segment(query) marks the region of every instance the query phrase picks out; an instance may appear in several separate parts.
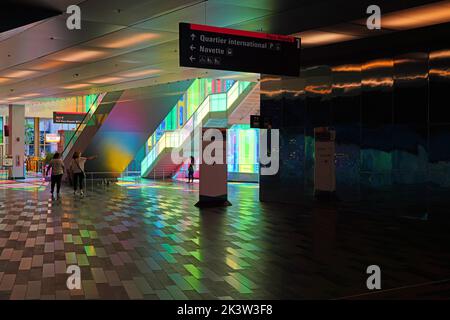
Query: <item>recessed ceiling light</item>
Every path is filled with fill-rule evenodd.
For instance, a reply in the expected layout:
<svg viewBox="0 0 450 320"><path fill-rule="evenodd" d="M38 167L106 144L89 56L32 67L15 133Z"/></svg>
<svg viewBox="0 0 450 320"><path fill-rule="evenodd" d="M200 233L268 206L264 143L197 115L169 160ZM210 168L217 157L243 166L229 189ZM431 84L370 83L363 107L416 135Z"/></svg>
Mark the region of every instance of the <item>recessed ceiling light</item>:
<svg viewBox="0 0 450 320"><path fill-rule="evenodd" d="M87 49L73 49L63 53L57 54L52 58L55 60L69 62L80 62L89 60L93 60L100 57L104 55L105 53L104 51Z"/></svg>
<svg viewBox="0 0 450 320"><path fill-rule="evenodd" d="M79 84L75 84L63 86L60 88L67 89L77 89L84 88L90 86L89 84L81 83Z"/></svg>
<svg viewBox="0 0 450 320"><path fill-rule="evenodd" d="M134 77L138 77L155 74L161 72L161 70L157 69L146 69L148 70L133 71L121 74L121 76L133 78Z"/></svg>
<svg viewBox="0 0 450 320"><path fill-rule="evenodd" d="M30 94L26 94L21 97L25 97L28 98L31 97L36 97L40 95L39 93L28 93Z"/></svg>
<svg viewBox="0 0 450 320"><path fill-rule="evenodd" d="M17 71L12 71L5 74L4 75L5 77L14 78L20 78L29 76L34 74L38 72L35 71L29 70L15 70Z"/></svg>
<svg viewBox="0 0 450 320"><path fill-rule="evenodd" d="M358 37L352 35L337 33L327 32L323 31L319 31L313 30L315 31L307 31L299 33L294 35L295 36L301 37L301 41L304 46L324 45L339 42L346 41L358 38Z"/></svg>
<svg viewBox="0 0 450 320"><path fill-rule="evenodd" d="M430 4L411 8L390 13L384 14L381 20L382 28L386 28L400 30L416 28L448 22L450 21L450 1L441 1Z"/></svg>
<svg viewBox="0 0 450 320"><path fill-rule="evenodd" d="M105 77L101 78L97 78L92 80L88 80L89 83L100 84L110 83L115 82L122 80L123 80L123 78L117 77Z"/></svg>
<svg viewBox="0 0 450 320"><path fill-rule="evenodd" d="M144 62L137 60L120 60L119 62L123 63L132 64L140 64Z"/></svg>
<svg viewBox="0 0 450 320"><path fill-rule="evenodd" d="M38 64L34 66L30 66L29 69L33 70L37 70L41 71L55 68L59 67L67 63L63 61L56 61L52 60L50 61L46 61Z"/></svg>
<svg viewBox="0 0 450 320"><path fill-rule="evenodd" d="M99 46L107 48L117 49L132 46L151 40L159 37L159 35L154 33L140 33L142 34L137 34L129 36L129 35L124 36L124 38L107 42L102 43L100 42Z"/></svg>

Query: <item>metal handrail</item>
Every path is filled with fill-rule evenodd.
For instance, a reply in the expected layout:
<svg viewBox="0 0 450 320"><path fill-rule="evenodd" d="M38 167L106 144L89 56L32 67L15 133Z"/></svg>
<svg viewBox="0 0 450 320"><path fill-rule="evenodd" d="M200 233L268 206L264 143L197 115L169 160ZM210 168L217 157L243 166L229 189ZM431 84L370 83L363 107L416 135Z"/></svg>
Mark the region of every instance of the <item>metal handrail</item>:
<svg viewBox="0 0 450 320"><path fill-rule="evenodd" d="M107 186L110 182L108 178L97 179L93 179L95 175L119 175L120 177L113 179L120 179L124 178L124 175L128 176L133 177L135 178L135 182L141 178L140 176L140 172L138 171L134 171L116 172L112 171L108 172L106 171L98 172L92 171L94 172L85 172L85 177L86 175L84 182L85 188L83 189L87 190L87 182L90 181L91 189L92 193L94 189L94 180L98 180L101 181L103 186ZM137 174L132 176L128 174Z"/></svg>

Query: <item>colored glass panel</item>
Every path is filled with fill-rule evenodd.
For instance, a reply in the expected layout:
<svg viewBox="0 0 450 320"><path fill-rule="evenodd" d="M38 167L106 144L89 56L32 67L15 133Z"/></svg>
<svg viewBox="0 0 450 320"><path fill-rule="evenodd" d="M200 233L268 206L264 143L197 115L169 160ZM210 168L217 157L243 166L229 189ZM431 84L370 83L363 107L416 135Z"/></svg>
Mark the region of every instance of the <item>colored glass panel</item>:
<svg viewBox="0 0 450 320"><path fill-rule="evenodd" d="M176 130L177 128L177 106L175 106L169 113L167 117L165 119L165 123L166 125L165 130Z"/></svg>
<svg viewBox="0 0 450 320"><path fill-rule="evenodd" d="M213 86L213 81L208 81L206 85L207 86L207 90L208 94L214 93Z"/></svg>
<svg viewBox="0 0 450 320"><path fill-rule="evenodd" d="M226 111L227 107L227 97L226 93L223 93L219 94L215 94L210 96L210 111L215 112L222 111Z"/></svg>
<svg viewBox="0 0 450 320"><path fill-rule="evenodd" d="M183 108L181 105L179 108L179 126L182 127L183 123Z"/></svg>
<svg viewBox="0 0 450 320"><path fill-rule="evenodd" d="M201 96L200 95L201 79L196 79L193 83L188 90L187 95L187 118L190 118L195 111L196 108L200 103Z"/></svg>
<svg viewBox="0 0 450 320"><path fill-rule="evenodd" d="M258 161L259 139L259 135L258 130L249 128L249 125L235 125L230 129L228 131L228 135L227 139L228 145L227 153L228 169L229 172L254 173L258 173Z"/></svg>

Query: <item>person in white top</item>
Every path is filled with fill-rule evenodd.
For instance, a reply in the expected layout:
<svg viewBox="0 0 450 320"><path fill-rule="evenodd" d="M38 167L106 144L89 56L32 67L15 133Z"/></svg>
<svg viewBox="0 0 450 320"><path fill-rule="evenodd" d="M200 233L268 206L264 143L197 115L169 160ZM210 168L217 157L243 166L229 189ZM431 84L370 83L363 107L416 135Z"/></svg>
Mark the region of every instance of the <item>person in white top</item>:
<svg viewBox="0 0 450 320"><path fill-rule="evenodd" d="M76 195L79 184L80 194L82 196L84 195L83 190L85 174L84 167L87 160L91 160L97 158L96 156L88 157L83 157L81 156L81 152L77 151L75 151L70 165L70 170L73 176L74 192L75 196Z"/></svg>
<svg viewBox="0 0 450 320"><path fill-rule="evenodd" d="M54 155L52 160L50 161L49 166L47 170L46 174L47 176L51 168L51 190L52 198L54 201L54 192L55 184L57 187L57 196L58 200L60 197L60 193L61 183L64 172L64 164L58 152L57 151Z"/></svg>

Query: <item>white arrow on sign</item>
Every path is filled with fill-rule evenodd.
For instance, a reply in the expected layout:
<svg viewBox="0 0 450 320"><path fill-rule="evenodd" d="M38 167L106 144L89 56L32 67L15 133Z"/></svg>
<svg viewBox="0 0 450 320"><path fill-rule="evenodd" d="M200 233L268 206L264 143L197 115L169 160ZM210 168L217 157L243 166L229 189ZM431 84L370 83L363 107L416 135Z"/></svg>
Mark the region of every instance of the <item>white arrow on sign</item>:
<svg viewBox="0 0 450 320"><path fill-rule="evenodd" d="M196 36L195 34L191 34L191 39L194 40Z"/></svg>
<svg viewBox="0 0 450 320"><path fill-rule="evenodd" d="M196 49L196 47L195 46L191 44L190 48L191 50L192 51Z"/></svg>
<svg viewBox="0 0 450 320"><path fill-rule="evenodd" d="M191 62L195 61L196 60L193 56L189 56L191 57L189 58Z"/></svg>

